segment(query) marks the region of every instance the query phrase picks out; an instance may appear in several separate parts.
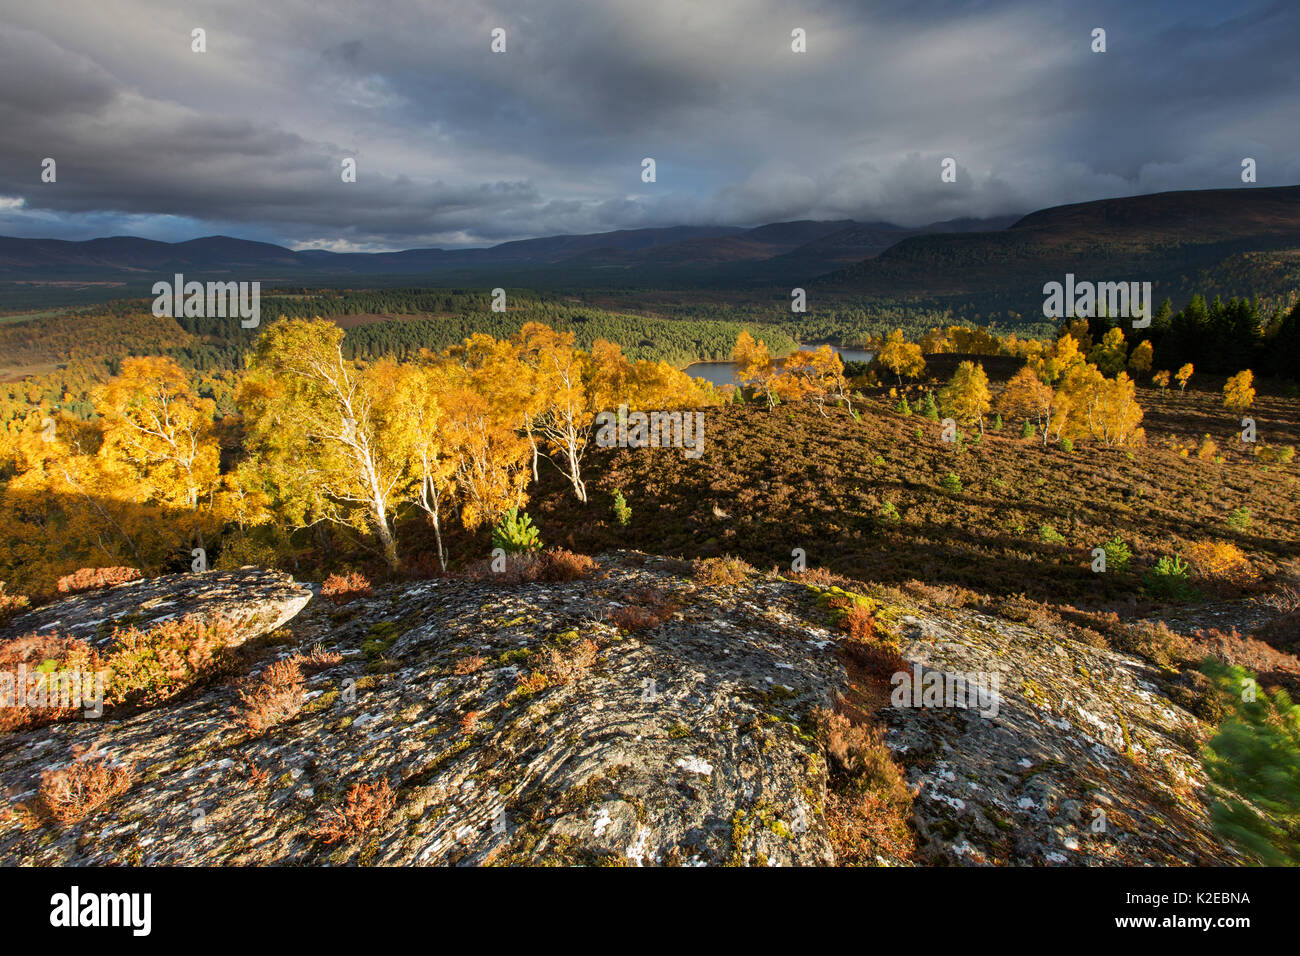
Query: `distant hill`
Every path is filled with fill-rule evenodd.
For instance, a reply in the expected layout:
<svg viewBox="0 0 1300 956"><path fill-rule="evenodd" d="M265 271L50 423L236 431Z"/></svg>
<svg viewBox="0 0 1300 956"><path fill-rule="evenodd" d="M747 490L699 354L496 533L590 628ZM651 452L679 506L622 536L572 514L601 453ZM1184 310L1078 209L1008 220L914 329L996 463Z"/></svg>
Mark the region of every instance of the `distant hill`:
<svg viewBox="0 0 1300 956"><path fill-rule="evenodd" d="M1043 283L1072 272L1081 278L1151 280L1174 298L1189 291L1276 294L1298 287L1294 252L1300 249L1300 186L1172 192L1059 206L1031 213L1003 230L909 236L880 253L824 278L822 286L869 295L1030 293L1038 297Z"/></svg>
<svg viewBox="0 0 1300 956"><path fill-rule="evenodd" d="M652 278L666 270L704 270L723 265L754 265L785 256L781 271L795 270L801 275L816 275L882 251L905 236L919 234L931 228L909 229L885 223L861 224L848 220L821 222L808 220L768 224L754 228L680 226L518 240L478 249L414 249L389 253L338 253L320 250L295 251L271 244L217 235L174 244L125 236L82 241L0 237L0 280L76 280L137 279L178 271L215 277L238 274L247 279L307 281L322 276L436 275L481 270L562 268L612 270ZM1006 223L973 219L966 228L993 228Z"/></svg>
<svg viewBox="0 0 1300 956"><path fill-rule="evenodd" d="M513 286L535 288L758 289L797 284L815 288L822 297L900 299L927 297L979 312L1038 313L1043 284L1071 272L1083 279L1153 281L1157 297L1183 301L1193 293L1254 295L1286 301L1300 290L1300 186L1172 192L1065 205L1014 217L951 220L909 228L886 222L797 220L753 227L679 226L533 238L473 249L415 249L386 253L342 253L294 249L218 235L173 244L131 237L112 237L81 242L0 237L0 307L32 308L147 293L150 283L179 271L194 279L236 278L299 286ZM101 290L75 289L75 283L104 283Z"/></svg>

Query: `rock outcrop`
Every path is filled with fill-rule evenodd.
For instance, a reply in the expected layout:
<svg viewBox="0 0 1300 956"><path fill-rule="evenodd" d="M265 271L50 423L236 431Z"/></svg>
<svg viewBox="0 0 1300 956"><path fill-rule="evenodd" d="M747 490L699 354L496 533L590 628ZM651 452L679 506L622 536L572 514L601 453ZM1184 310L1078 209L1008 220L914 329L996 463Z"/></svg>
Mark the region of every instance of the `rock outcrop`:
<svg viewBox="0 0 1300 956"><path fill-rule="evenodd" d="M0 641L30 633L56 634L102 645L108 642L114 628L132 625L142 630L168 620L189 614L210 624L220 617L233 627L236 642L247 641L280 627L299 613L311 598L311 590L295 583L289 574L248 567L233 571L214 571L197 574L179 574L139 580L77 595L36 609L17 618L0 631Z"/></svg>
<svg viewBox="0 0 1300 956"><path fill-rule="evenodd" d="M885 709L888 744L901 757L918 792L913 821L930 854L946 863L1145 864L1213 864L1233 861L1206 825L1198 749L1205 731L1195 717L1170 701L1158 685L1155 668L1131 656L1089 646L969 610L935 610L901 618L907 638L902 655L916 667L945 674L999 674L997 716L987 719L971 708Z"/></svg>
<svg viewBox="0 0 1300 956"><path fill-rule="evenodd" d="M285 629L246 645L252 671L316 646L343 656L307 677L298 714L256 737L239 722L236 685L210 685L158 708L122 718L59 724L0 736L0 777L9 811L0 813L0 862L7 864L222 863L828 865L836 862L836 845L823 817L828 785L827 759L809 716L849 690L836 632L807 585L767 576L736 587L701 587L677 563L632 553L601 556L602 574L588 580L510 585L443 579L388 586L343 606L306 601L283 576L266 575L265 617ZM1034 864L1232 862L1208 829L1195 746L1206 729L1164 695L1148 664L967 610L892 607L907 659L927 670L1000 673L998 715L953 708L884 709L888 742L914 787L918 862ZM165 579L80 597L28 615L45 626L96 628L95 616L187 612L233 600L260 600L248 577L223 597L183 577L193 602ZM60 767L85 751L134 766L131 789L74 825L55 825L19 808L32 806L42 771ZM392 810L344 840L327 836L322 821L345 818L350 788L382 784L393 791ZM129 594L169 602L131 608Z"/></svg>

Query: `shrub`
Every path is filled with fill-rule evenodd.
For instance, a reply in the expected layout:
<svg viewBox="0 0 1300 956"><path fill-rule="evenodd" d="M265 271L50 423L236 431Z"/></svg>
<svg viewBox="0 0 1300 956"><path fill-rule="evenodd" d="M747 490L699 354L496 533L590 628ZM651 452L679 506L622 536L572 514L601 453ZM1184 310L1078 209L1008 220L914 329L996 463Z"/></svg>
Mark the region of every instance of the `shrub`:
<svg viewBox="0 0 1300 956"><path fill-rule="evenodd" d="M1063 451L1067 452L1072 452L1074 448L1074 444L1071 439L1063 437L1060 441L1060 446Z"/></svg>
<svg viewBox="0 0 1300 956"><path fill-rule="evenodd" d="M1215 541L1194 543L1187 551L1187 561L1196 577L1218 584L1245 586L1257 577L1246 556L1238 546L1228 542Z"/></svg>
<svg viewBox="0 0 1300 956"><path fill-rule="evenodd" d="M839 618L839 626L851 639L866 642L875 640L875 619L868 607L855 603L845 609L845 613Z"/></svg>
<svg viewBox="0 0 1300 956"><path fill-rule="evenodd" d="M346 793L343 807L326 810L310 833L327 846L338 841L356 839L381 826L395 806L395 796L386 779L380 779L377 784L365 783L354 784Z"/></svg>
<svg viewBox="0 0 1300 956"><path fill-rule="evenodd" d="M1197 458L1201 460L1210 460L1214 459L1218 452L1218 447L1209 434L1205 434L1197 450Z"/></svg>
<svg viewBox="0 0 1300 956"><path fill-rule="evenodd" d="M1194 596L1194 590L1190 587L1189 580L1188 566L1178 555L1161 557L1144 579L1147 588L1155 597L1178 600L1187 600Z"/></svg>
<svg viewBox="0 0 1300 956"><path fill-rule="evenodd" d="M891 501L886 501L881 507L879 513L881 518L887 521L893 522L897 522L901 520L900 515L895 504Z"/></svg>
<svg viewBox="0 0 1300 956"><path fill-rule="evenodd" d="M631 632L651 629L662 624L667 617L658 613L654 609L636 606L623 606L611 609L608 613L609 621L620 629Z"/></svg>
<svg viewBox="0 0 1300 956"><path fill-rule="evenodd" d="M472 580L511 584L538 582L554 582L578 580L590 577L600 568L595 560L588 556L575 553L562 548L553 548L541 553L531 552L509 555L505 558L502 570L494 570L495 559L481 561L467 569L466 576Z"/></svg>
<svg viewBox="0 0 1300 956"><path fill-rule="evenodd" d="M548 648L544 655L540 669L547 678L549 684L561 686L573 682L588 670L597 661L598 651L596 643L589 638L585 638L564 649Z"/></svg>
<svg viewBox="0 0 1300 956"><path fill-rule="evenodd" d="M826 590L818 589L818 600L829 612L831 623L848 637L840 646L841 650L874 677L886 679L895 672L906 668L906 663L901 656L898 639L877 616L878 602L834 585Z"/></svg>
<svg viewBox="0 0 1300 956"><path fill-rule="evenodd" d="M963 486L960 478L955 474L950 472L941 480L940 484L944 492L950 495L955 495L960 494L963 490Z"/></svg>
<svg viewBox="0 0 1300 956"><path fill-rule="evenodd" d="M108 698L109 703L149 706L171 699L189 688L200 678L221 668L226 662L228 649L236 636L233 627L225 620L208 623L192 616L162 622L144 632L133 626L115 633L112 646L104 662L111 673Z"/></svg>
<svg viewBox="0 0 1300 956"><path fill-rule="evenodd" d="M549 681L544 673L539 670L525 673L520 673L516 680L516 687L511 693L516 696L530 696L541 692L549 686Z"/></svg>
<svg viewBox="0 0 1300 956"><path fill-rule="evenodd" d="M1126 570L1129 565L1132 555L1128 545L1118 536L1117 536L1101 545L1106 558L1106 568L1108 572Z"/></svg>
<svg viewBox="0 0 1300 956"><path fill-rule="evenodd" d="M1066 538L1056 530L1052 524L1048 523L1040 524L1039 534L1040 540L1046 543L1061 543L1065 542Z"/></svg>
<svg viewBox="0 0 1300 956"><path fill-rule="evenodd" d="M6 593L4 582L0 582L0 627L7 625L11 620L26 610L30 603L28 596Z"/></svg>
<svg viewBox="0 0 1300 956"><path fill-rule="evenodd" d="M482 715L481 712L475 709L471 709L462 715L459 722L460 731L462 735L468 736L473 734L477 729L479 721Z"/></svg>
<svg viewBox="0 0 1300 956"><path fill-rule="evenodd" d="M240 685L239 698L242 706L241 721L253 735L259 735L296 715L302 706L303 675L296 660L290 659L272 662L262 672L259 679L248 678Z"/></svg>
<svg viewBox="0 0 1300 956"><path fill-rule="evenodd" d="M72 718L84 707L84 699L94 694L94 685L85 688L83 677L103 669L98 652L87 643L78 639L61 637L55 634L30 634L0 644L0 671L15 677L15 697L18 692L17 681L19 665L25 665L27 685L25 689L29 694L37 690L34 682L45 681L45 706L0 706L0 731L23 729ZM72 701L73 687L57 678L62 673L81 675L81 700Z"/></svg>
<svg viewBox="0 0 1300 956"><path fill-rule="evenodd" d="M620 526L627 526L631 517L631 509L628 505L621 490L615 490L613 498L612 509L616 520Z"/></svg>
<svg viewBox="0 0 1300 956"><path fill-rule="evenodd" d="M486 662L485 658L480 653L476 653L460 658L456 663L453 669L454 674L458 676L467 676L475 673L482 669Z"/></svg>
<svg viewBox="0 0 1300 956"><path fill-rule="evenodd" d="M520 513L516 507L511 507L499 519L492 532L493 549L500 548L508 554L515 554L540 549L541 545L539 531L533 525L527 513Z"/></svg>
<svg viewBox="0 0 1300 956"><path fill-rule="evenodd" d="M1031 421L1025 420L1022 425L1020 438L1024 439L1034 439L1037 435L1037 428Z"/></svg>
<svg viewBox="0 0 1300 956"><path fill-rule="evenodd" d="M680 602L667 591L661 588L647 588L631 592L624 596L627 605L613 608L606 615L616 626L627 631L638 631L657 627L672 617L680 608Z"/></svg>
<svg viewBox="0 0 1300 956"><path fill-rule="evenodd" d="M741 559L728 555L729 556L697 559L692 562L693 580L697 583L708 586L738 586L746 583L754 569Z"/></svg>
<svg viewBox="0 0 1300 956"><path fill-rule="evenodd" d="M595 572L598 566L595 560L589 556L576 553L559 547L544 552L541 557L538 580L549 582L559 582L579 580L588 578Z"/></svg>
<svg viewBox="0 0 1300 956"><path fill-rule="evenodd" d="M927 391L924 396L922 403L921 411L923 416L928 419L937 421L939 417L938 409L932 393Z"/></svg>
<svg viewBox="0 0 1300 956"><path fill-rule="evenodd" d="M1217 831L1256 862L1267 866L1300 865L1300 706L1295 705L1283 689L1270 695L1259 689L1253 673L1209 659L1204 662L1203 671L1215 681L1229 714L1203 753L1203 765L1211 781L1222 789L1214 794L1210 816Z"/></svg>
<svg viewBox="0 0 1300 956"><path fill-rule="evenodd" d="M895 409L896 412L903 415L912 415L912 410L906 396L902 396L896 404Z"/></svg>
<svg viewBox="0 0 1300 956"><path fill-rule="evenodd" d="M66 768L42 772L37 799L40 810L51 820L65 825L79 821L131 787L133 769L128 765L110 766L107 761L76 760Z"/></svg>
<svg viewBox="0 0 1300 956"><path fill-rule="evenodd" d="M82 568L71 574L60 577L57 582L57 590L63 594L72 595L95 590L113 587L121 584L140 579L142 575L139 569L126 567L105 567L103 568Z"/></svg>
<svg viewBox="0 0 1300 956"><path fill-rule="evenodd" d="M296 654L292 659L299 667L304 674L313 674L330 668L342 662L344 656L338 652L326 651L320 643L314 645L306 655Z"/></svg>
<svg viewBox="0 0 1300 956"><path fill-rule="evenodd" d="M1244 532L1249 531L1253 523L1253 518L1251 510L1246 507L1240 507L1233 510L1226 520L1228 528L1237 532Z"/></svg>
<svg viewBox="0 0 1300 956"><path fill-rule="evenodd" d="M353 571L343 575L335 574L328 575L321 588L321 596L337 604L343 604L360 597L367 597L373 595L373 589L370 582L363 574Z"/></svg>

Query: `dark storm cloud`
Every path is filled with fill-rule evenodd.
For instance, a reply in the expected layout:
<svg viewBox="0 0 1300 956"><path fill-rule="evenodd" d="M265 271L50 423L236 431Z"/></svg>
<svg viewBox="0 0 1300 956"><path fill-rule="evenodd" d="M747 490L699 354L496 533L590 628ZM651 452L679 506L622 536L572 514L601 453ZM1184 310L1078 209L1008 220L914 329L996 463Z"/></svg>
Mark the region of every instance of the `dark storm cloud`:
<svg viewBox="0 0 1300 956"><path fill-rule="evenodd" d="M1261 185L1300 181L1300 127L1295 122L1300 4L1270 0L1236 3L853 2L560 0L469 5L462 2L291 0L270 4L199 3L180 10L165 0L126 0L118 5L52 0L5 14L0 42L0 233L76 237L125 232L174 239L219 231L302 246L346 249L475 244L533 235L683 223L750 224L792 218L888 219L909 224L1165 189L1238 185L1241 157L1258 159ZM958 162L958 182L940 183L938 162L948 155ZM658 161L658 182L642 184L639 163L647 155ZM507 53L489 53L490 30L507 29ZM808 53L789 51L794 26L808 30ZM1106 28L1108 53L1090 53L1090 31ZM340 161L357 157L358 182L341 182ZM190 52L192 28L207 30L208 53ZM58 161L58 182L40 183L40 161Z"/></svg>

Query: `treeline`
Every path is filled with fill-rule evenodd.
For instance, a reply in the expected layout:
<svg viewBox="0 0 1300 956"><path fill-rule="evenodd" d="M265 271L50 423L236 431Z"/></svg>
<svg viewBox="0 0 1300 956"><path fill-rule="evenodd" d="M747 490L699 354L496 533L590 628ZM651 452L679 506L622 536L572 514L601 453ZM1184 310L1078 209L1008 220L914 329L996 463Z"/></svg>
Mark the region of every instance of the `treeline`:
<svg viewBox="0 0 1300 956"><path fill-rule="evenodd" d="M506 339L533 321L573 335L578 347L588 349L599 339L618 343L633 360L665 361L682 368L695 360L726 360L742 330L761 337L774 356L788 355L802 343L834 342L847 347L878 348L892 329L911 341L923 342L941 328L983 326L1003 340L1052 340L1060 331L1054 322L1008 310L970 314L975 304L937 299L871 300L840 296L827 300L812 286L808 313L790 313L788 293L773 290L772 301L716 302L708 292L687 301L652 291L611 294L601 301L616 308L602 308L550 292L506 290L506 312L492 312L491 290L402 288L366 290L276 289L262 298L262 328L278 317L373 315L413 316L356 325L346 330L343 347L347 357L373 360L386 356L407 360L423 349L442 350L479 331ZM132 299L81 312L0 324L0 378L0 423L25 414L33 406L57 407L82 419L93 416L92 389L117 373L125 355L168 356L199 381L239 371L262 329L243 329L234 318L158 318L150 315L148 299ZM1267 307L1258 300L1195 298L1175 314L1166 299L1145 331L1123 323L1130 346L1149 341L1156 350L1159 368L1172 370L1190 362L1203 372L1228 375L1247 367L1266 375L1300 380L1300 318L1293 297ZM1092 339L1099 342L1116 321L1100 315L1088 321ZM231 411L229 397L218 398L223 412Z"/></svg>
<svg viewBox="0 0 1300 956"><path fill-rule="evenodd" d="M1156 311L1147 329L1132 329L1132 319L1115 319L1099 316L1087 319L1092 338L1100 340L1110 328L1120 327L1131 344L1150 342L1158 359L1159 367L1169 369L1191 362L1198 370L1215 374L1233 374L1243 368L1251 368L1263 374L1294 380L1300 379L1300 302L1286 310L1278 306L1266 311L1258 299L1231 298L1225 301L1217 297L1207 304L1204 296L1196 295L1177 313L1172 312L1170 300L1166 299Z"/></svg>
<svg viewBox="0 0 1300 956"><path fill-rule="evenodd" d="M696 360L729 359L736 338L747 326L735 321L686 321L610 313L589 309L538 310L519 308L507 313L483 313L435 319L395 320L349 328L343 344L349 356L372 359L387 355L404 361L422 349L443 349L478 332L508 338L529 322L541 322L557 330L572 334L580 348L590 348L600 339L618 343L633 360L665 361L680 368ZM788 333L776 328L769 333L774 349L782 353L795 350L796 342Z"/></svg>

